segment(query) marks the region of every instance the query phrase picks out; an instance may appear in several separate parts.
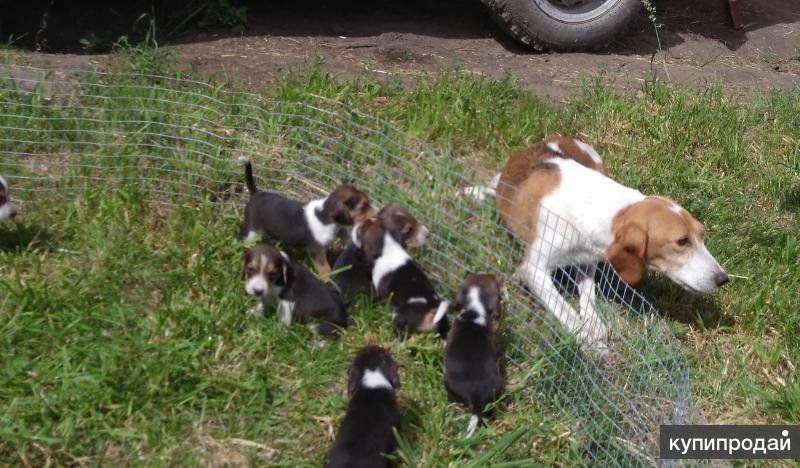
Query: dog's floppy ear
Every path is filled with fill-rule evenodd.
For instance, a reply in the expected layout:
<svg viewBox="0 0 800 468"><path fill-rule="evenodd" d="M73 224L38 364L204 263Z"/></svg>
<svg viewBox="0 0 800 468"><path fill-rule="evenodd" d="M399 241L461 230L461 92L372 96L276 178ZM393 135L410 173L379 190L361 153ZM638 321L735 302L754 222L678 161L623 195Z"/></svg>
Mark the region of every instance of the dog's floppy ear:
<svg viewBox="0 0 800 468"><path fill-rule="evenodd" d="M491 276L493 286L492 290L488 292L486 300L487 313L494 319L498 319L501 314L501 304L502 286L495 276Z"/></svg>
<svg viewBox="0 0 800 468"><path fill-rule="evenodd" d="M633 223L627 223L617 230L614 241L606 251L606 256L616 271L625 282L631 285L636 285L643 277L646 265L647 233L643 228Z"/></svg>
<svg viewBox="0 0 800 468"><path fill-rule="evenodd" d="M350 367L348 371L348 379L347 388L348 396L352 397L353 395L358 389L360 385L361 373L358 367L353 363Z"/></svg>
<svg viewBox="0 0 800 468"><path fill-rule="evenodd" d="M289 288L293 280L293 271L291 267L291 262L288 256L284 251L280 251L281 259L281 265L282 277L283 283L280 285Z"/></svg>
<svg viewBox="0 0 800 468"><path fill-rule="evenodd" d="M465 287L461 286L459 289L457 294L453 302L450 307L453 310L457 312L462 310L464 308L465 298L467 292Z"/></svg>
<svg viewBox="0 0 800 468"><path fill-rule="evenodd" d="M387 355L386 360L386 378L387 378L395 391L400 387L400 381L398 367L397 363Z"/></svg>
<svg viewBox="0 0 800 468"><path fill-rule="evenodd" d="M248 261L248 256L249 255L245 254L242 259L241 266L241 279L244 280L246 279L246 269Z"/></svg>

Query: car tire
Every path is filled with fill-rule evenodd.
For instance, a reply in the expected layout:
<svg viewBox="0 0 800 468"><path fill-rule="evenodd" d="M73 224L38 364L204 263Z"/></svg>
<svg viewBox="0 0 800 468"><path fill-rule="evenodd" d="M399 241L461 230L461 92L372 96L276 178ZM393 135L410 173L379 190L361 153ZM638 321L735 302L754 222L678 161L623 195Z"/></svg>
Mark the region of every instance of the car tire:
<svg viewBox="0 0 800 468"><path fill-rule="evenodd" d="M502 28L518 41L537 50L568 51L593 49L606 45L621 33L625 31L641 9L643 0L482 0Z"/></svg>

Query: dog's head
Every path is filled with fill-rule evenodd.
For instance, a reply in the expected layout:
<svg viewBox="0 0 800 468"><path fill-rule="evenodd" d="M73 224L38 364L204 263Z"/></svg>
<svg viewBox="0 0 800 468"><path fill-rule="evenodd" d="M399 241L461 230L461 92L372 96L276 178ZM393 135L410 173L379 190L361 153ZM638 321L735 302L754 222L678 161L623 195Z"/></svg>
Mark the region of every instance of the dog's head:
<svg viewBox="0 0 800 468"><path fill-rule="evenodd" d="M619 274L629 284L635 284L639 282L648 266L664 274L683 288L692 292L707 293L713 292L728 281L728 276L722 267L706 248L703 241L703 227L689 212L668 198L662 197L649 197L626 208L613 219L614 241L606 252L606 256Z"/></svg>
<svg viewBox="0 0 800 468"><path fill-rule="evenodd" d="M264 296L271 294L277 296L282 289L289 287L293 279L290 260L286 254L277 250L274 246L264 243L258 243L246 250L244 256L242 264L242 278L245 282L245 290L249 295Z"/></svg>
<svg viewBox="0 0 800 468"><path fill-rule="evenodd" d="M0 175L0 222L13 218L19 213L19 208L13 203L11 201L9 197L9 189L6 180Z"/></svg>
<svg viewBox="0 0 800 468"><path fill-rule="evenodd" d="M370 217L374 216L375 210L371 205L366 193L351 185L340 185L333 190L326 201L326 207L329 211L334 222L340 225L347 226L360 223Z"/></svg>
<svg viewBox="0 0 800 468"><path fill-rule="evenodd" d="M350 367L348 374L348 395L351 396L357 391L362 388L375 389L380 388L384 388L394 391L400 387L400 381L398 371L398 367L388 351L378 346L372 345L368 345L359 350Z"/></svg>
<svg viewBox="0 0 800 468"><path fill-rule="evenodd" d="M405 208L399 205L392 204L383 208L379 211L377 216L381 221L389 234L405 248L413 248L422 246L425 242L429 234L429 230L423 225L419 223L415 217Z"/></svg>
<svg viewBox="0 0 800 468"><path fill-rule="evenodd" d="M351 233L351 239L355 246L362 250L367 261L372 262L382 255L384 243L384 237L387 231L379 217L371 217L362 222L354 227Z"/></svg>
<svg viewBox="0 0 800 468"><path fill-rule="evenodd" d="M460 311L459 318L465 320L488 323L499 318L501 313L501 288L500 284L494 275L487 273L471 273L462 283L453 306L455 310Z"/></svg>

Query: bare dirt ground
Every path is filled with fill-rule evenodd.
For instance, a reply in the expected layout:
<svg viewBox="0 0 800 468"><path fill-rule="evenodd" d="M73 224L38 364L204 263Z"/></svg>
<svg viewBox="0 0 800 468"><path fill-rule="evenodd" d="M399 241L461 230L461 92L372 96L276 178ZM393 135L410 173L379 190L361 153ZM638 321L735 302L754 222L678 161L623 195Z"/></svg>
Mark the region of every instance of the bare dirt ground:
<svg viewBox="0 0 800 468"><path fill-rule="evenodd" d="M796 0L741 0L746 26L740 30L732 29L726 0L661 0L658 4L658 21L662 24L661 49L648 16L644 10L629 32L616 42L596 52L550 54L528 51L506 37L477 0L458 0L387 2L305 0L249 9L247 25L229 30L197 34L172 41L181 67L202 74L221 74L255 87L321 56L330 72L346 78L367 74L383 76L398 75L406 80L456 66L477 74L497 77L509 73L537 93L561 96L573 90L584 77L599 77L621 91L638 90L649 72L668 82L704 85L718 79L734 92L797 86L800 81L800 2ZM49 68L72 68L103 57L60 54L30 54L24 59L28 64Z"/></svg>

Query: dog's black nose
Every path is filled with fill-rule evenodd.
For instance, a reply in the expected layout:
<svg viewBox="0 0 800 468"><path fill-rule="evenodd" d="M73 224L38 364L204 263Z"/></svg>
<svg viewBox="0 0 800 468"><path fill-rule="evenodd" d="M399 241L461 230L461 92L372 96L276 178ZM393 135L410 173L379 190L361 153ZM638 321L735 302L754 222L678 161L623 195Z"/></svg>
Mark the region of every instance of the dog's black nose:
<svg viewBox="0 0 800 468"><path fill-rule="evenodd" d="M11 211L9 215L9 218L15 218L17 216L18 212L15 210L13 211Z"/></svg>
<svg viewBox="0 0 800 468"><path fill-rule="evenodd" d="M253 288L253 291L256 296L260 296L263 295L264 291L264 289L258 288Z"/></svg>
<svg viewBox="0 0 800 468"><path fill-rule="evenodd" d="M724 285L729 282L729 278L727 274L724 272L717 274L714 279L717 286L718 287L720 287Z"/></svg>

